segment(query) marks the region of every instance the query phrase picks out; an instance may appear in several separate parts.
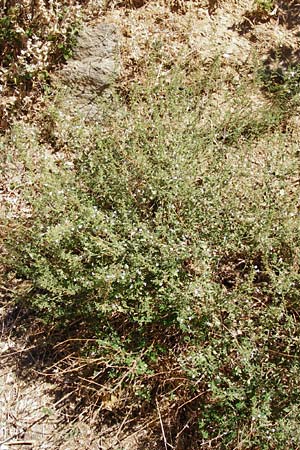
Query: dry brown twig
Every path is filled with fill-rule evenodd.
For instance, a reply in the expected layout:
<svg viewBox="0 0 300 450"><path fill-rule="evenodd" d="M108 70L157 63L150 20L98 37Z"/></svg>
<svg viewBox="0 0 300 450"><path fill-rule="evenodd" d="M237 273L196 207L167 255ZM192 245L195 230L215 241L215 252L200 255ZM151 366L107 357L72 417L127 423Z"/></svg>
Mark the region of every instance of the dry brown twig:
<svg viewBox="0 0 300 450"><path fill-rule="evenodd" d="M166 437L164 429L164 427L160 410L158 401L156 398L156 406L159 418L159 420L161 428L163 438L165 449L166 450L168 450L168 447L172 448L176 448L175 447L168 443Z"/></svg>

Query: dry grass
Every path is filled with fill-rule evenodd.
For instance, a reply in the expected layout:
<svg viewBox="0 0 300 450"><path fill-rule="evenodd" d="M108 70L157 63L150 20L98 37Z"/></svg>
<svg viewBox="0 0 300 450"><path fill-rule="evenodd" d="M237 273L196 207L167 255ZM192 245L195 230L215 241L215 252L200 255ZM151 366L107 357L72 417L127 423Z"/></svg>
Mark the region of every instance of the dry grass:
<svg viewBox="0 0 300 450"><path fill-rule="evenodd" d="M0 450L28 449L32 450L51 449L57 449L66 450L80 447L85 450L98 450L98 437L94 430L90 415L84 409L81 416L74 417L73 411L76 407L76 393L71 389L63 390L53 381L39 375L38 367L42 366L46 351L41 347L37 350L36 342L42 331L38 329L38 324L32 323L25 313L4 301L8 293L2 296L0 312L0 325L1 329L0 344L0 357L1 361L0 378Z"/></svg>

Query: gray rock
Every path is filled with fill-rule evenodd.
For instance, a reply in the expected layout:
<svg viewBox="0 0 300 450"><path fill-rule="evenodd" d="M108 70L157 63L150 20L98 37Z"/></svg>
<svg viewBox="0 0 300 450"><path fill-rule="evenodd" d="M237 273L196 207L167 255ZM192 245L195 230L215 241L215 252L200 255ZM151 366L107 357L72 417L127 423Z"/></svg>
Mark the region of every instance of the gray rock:
<svg viewBox="0 0 300 450"><path fill-rule="evenodd" d="M72 58L60 72L60 79L71 89L71 96L70 100L85 113L89 114L96 114L97 110L96 105L97 97L107 88L112 84L119 72L118 54L119 52L119 37L118 32L115 26L111 24L98 24L83 29L79 34L77 44Z"/></svg>

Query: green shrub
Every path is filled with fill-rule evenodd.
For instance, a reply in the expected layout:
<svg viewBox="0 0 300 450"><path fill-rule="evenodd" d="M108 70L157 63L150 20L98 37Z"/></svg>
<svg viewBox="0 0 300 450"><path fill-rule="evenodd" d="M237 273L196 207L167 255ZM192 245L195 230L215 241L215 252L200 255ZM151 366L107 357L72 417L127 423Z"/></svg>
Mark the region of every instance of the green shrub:
<svg viewBox="0 0 300 450"><path fill-rule="evenodd" d="M80 14L80 6L76 0L70 2L66 0L56 0L50 3L45 0L38 1L32 0L25 0L18 2L14 0L6 0L0 14L0 51L1 55L0 70L0 82L1 96L6 99L1 103L0 112L2 119L0 123L0 128L6 128L10 122L10 117L13 112L21 113L23 108L28 109L29 103L33 101L33 97L37 95L49 81L49 71L61 64L70 56L79 24Z"/></svg>
<svg viewBox="0 0 300 450"><path fill-rule="evenodd" d="M258 10L263 12L266 13L271 13L275 6L275 4L274 0L255 0L255 4L256 4Z"/></svg>
<svg viewBox="0 0 300 450"><path fill-rule="evenodd" d="M265 91L276 101L282 102L286 102L297 99L299 97L300 89L300 66L297 64L291 64L287 67L277 64L277 67L273 68L268 67L264 67L260 69L259 74L260 80Z"/></svg>
<svg viewBox="0 0 300 450"><path fill-rule="evenodd" d="M217 107L213 84L207 84L208 73L196 73L188 77L175 71L170 80L153 81L152 76L143 86L133 86L126 99L113 97L103 102L104 120L99 126L82 128L75 122L70 123L69 149L72 160L31 168L31 182L26 194L32 211L6 239L6 266L27 282L27 291L21 299L43 319L65 330L77 320L96 341L81 346L82 355L97 357L99 366L92 379L120 397L113 407L120 414L131 404L133 416L153 408L155 396L163 403L162 412L168 441L176 448L256 449L297 449L300 444L300 435L298 430L300 381L299 374L299 218L294 180L297 175L297 145L286 148L285 135L280 132L281 109L267 106L256 107L247 100L249 84L238 88L223 80L229 93L225 111Z"/></svg>

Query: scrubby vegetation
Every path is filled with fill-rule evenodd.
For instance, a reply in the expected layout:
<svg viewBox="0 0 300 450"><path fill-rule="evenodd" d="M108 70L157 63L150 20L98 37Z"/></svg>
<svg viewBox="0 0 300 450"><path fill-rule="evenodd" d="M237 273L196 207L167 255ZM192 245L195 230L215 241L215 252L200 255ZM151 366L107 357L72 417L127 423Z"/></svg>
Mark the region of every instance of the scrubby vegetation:
<svg viewBox="0 0 300 450"><path fill-rule="evenodd" d="M142 448L209 449L297 449L300 445L299 423L300 397L299 352L300 321L299 314L299 149L291 122L299 103L298 80L289 71L275 86L262 64L236 79L220 57L207 64L199 60L179 59L180 63L156 75L161 50L155 49L142 82L134 82L99 101L104 112L100 124L85 123L79 115L68 119L60 110L61 92L38 125L27 126L19 122L2 138L1 145L11 149L2 158L3 168L12 153L22 170L21 186L17 186L21 211L18 216L8 214L3 227L4 263L8 285L14 277L20 285L15 291L16 300L62 336L59 346L76 357L66 370L67 358L59 365L79 386L87 399L100 407L100 423L120 423L122 430L143 426L150 432ZM49 142L56 157L47 155Z"/></svg>
<svg viewBox="0 0 300 450"><path fill-rule="evenodd" d="M36 98L45 88L49 83L50 71L64 62L70 56L72 47L75 42L75 37L78 30L81 9L78 1L42 1L26 0L21 2L13 0L2 1L0 17L0 50L1 54L0 71L0 87L3 100L0 104L0 113L1 117L0 128L6 128L9 124L12 113L22 114L33 104Z"/></svg>

